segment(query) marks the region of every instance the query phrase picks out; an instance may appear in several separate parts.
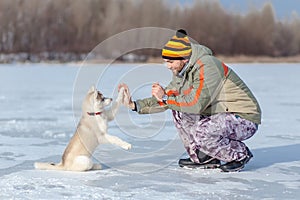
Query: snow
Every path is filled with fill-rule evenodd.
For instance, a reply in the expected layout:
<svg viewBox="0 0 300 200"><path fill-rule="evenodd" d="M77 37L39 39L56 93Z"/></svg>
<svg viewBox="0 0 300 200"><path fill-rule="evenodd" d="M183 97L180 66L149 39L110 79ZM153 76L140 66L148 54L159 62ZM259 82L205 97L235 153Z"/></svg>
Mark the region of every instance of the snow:
<svg viewBox="0 0 300 200"><path fill-rule="evenodd" d="M117 84L121 82L128 83L135 99L149 96L151 83L157 81L166 86L170 78L170 73L163 65L116 64L112 66L103 65L94 65L81 67L76 64L10 64L0 65L0 199L164 199L300 199L300 123L299 64L280 63L276 64L262 64L258 63L248 64L235 63L230 65L245 81L259 100L263 113L263 122L256 135L246 142L255 156L240 173L223 173L218 170L189 169L179 168L177 164L179 158L186 155L172 122L170 111L152 115L138 115L122 107L115 121L110 123L109 132L131 143L134 147L128 152L112 145L101 145L94 154L93 161L102 163L103 169L98 171L80 172L43 171L33 169L33 162L59 162L62 154L77 125L78 118L74 110L76 102L80 102L89 85L93 82L105 95L115 97ZM87 77L82 88L76 88L76 81L80 81L82 70L91 70L92 75ZM98 77L95 81L89 77ZM77 92L79 96L73 94Z"/></svg>

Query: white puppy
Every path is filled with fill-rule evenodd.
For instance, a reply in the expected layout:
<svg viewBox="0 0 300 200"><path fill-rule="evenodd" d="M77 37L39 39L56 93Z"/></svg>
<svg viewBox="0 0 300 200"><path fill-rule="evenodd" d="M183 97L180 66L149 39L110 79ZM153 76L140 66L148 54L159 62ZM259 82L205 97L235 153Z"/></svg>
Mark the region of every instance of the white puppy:
<svg viewBox="0 0 300 200"><path fill-rule="evenodd" d="M124 100L124 89L122 86L119 90L119 94L113 106L111 106L111 109L105 110L105 107L111 104L112 100L111 98L106 98L98 91L97 91L93 85L89 90L82 104L82 116L78 125L76 131L74 135L71 139L63 154L61 162L57 164L51 163L40 163L36 162L34 165L36 169L53 170L85 171L90 170L96 170L101 169L101 164L93 164L91 157L94 151L99 144L104 143L109 143L114 144L122 148L127 150L131 148L131 144L128 143L115 136L107 134L108 125L108 121L113 120L117 112L119 107Z"/></svg>

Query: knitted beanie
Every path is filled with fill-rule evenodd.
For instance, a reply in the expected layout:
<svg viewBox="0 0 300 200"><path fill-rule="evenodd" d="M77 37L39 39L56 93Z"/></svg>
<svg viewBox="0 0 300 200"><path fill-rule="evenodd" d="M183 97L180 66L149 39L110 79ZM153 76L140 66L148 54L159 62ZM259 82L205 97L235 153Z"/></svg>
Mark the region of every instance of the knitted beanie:
<svg viewBox="0 0 300 200"><path fill-rule="evenodd" d="M185 30L181 29L176 32L176 35L171 38L162 49L162 58L172 60L180 60L189 59L191 55L192 52L191 45L190 41Z"/></svg>

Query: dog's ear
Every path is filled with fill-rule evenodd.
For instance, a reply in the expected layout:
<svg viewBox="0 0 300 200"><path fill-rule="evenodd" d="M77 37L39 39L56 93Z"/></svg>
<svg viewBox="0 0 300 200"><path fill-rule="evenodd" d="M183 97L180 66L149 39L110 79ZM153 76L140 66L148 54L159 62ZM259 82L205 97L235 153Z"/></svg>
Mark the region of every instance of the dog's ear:
<svg viewBox="0 0 300 200"><path fill-rule="evenodd" d="M94 95L94 99L97 99L98 95L98 92L95 88L93 95Z"/></svg>
<svg viewBox="0 0 300 200"><path fill-rule="evenodd" d="M88 93L92 93L95 92L96 89L94 85L92 85L89 90Z"/></svg>

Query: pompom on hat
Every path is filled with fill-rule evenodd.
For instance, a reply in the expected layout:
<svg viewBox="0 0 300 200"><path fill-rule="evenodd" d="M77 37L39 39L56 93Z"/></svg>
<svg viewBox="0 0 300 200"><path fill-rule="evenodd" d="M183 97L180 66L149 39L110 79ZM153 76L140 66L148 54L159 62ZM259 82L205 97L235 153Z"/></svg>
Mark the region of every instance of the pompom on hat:
<svg viewBox="0 0 300 200"><path fill-rule="evenodd" d="M185 30L181 29L179 29L178 31L177 29L176 35L171 38L165 45L162 50L162 58L172 60L180 60L189 59L191 55L192 51L191 44L189 39Z"/></svg>

